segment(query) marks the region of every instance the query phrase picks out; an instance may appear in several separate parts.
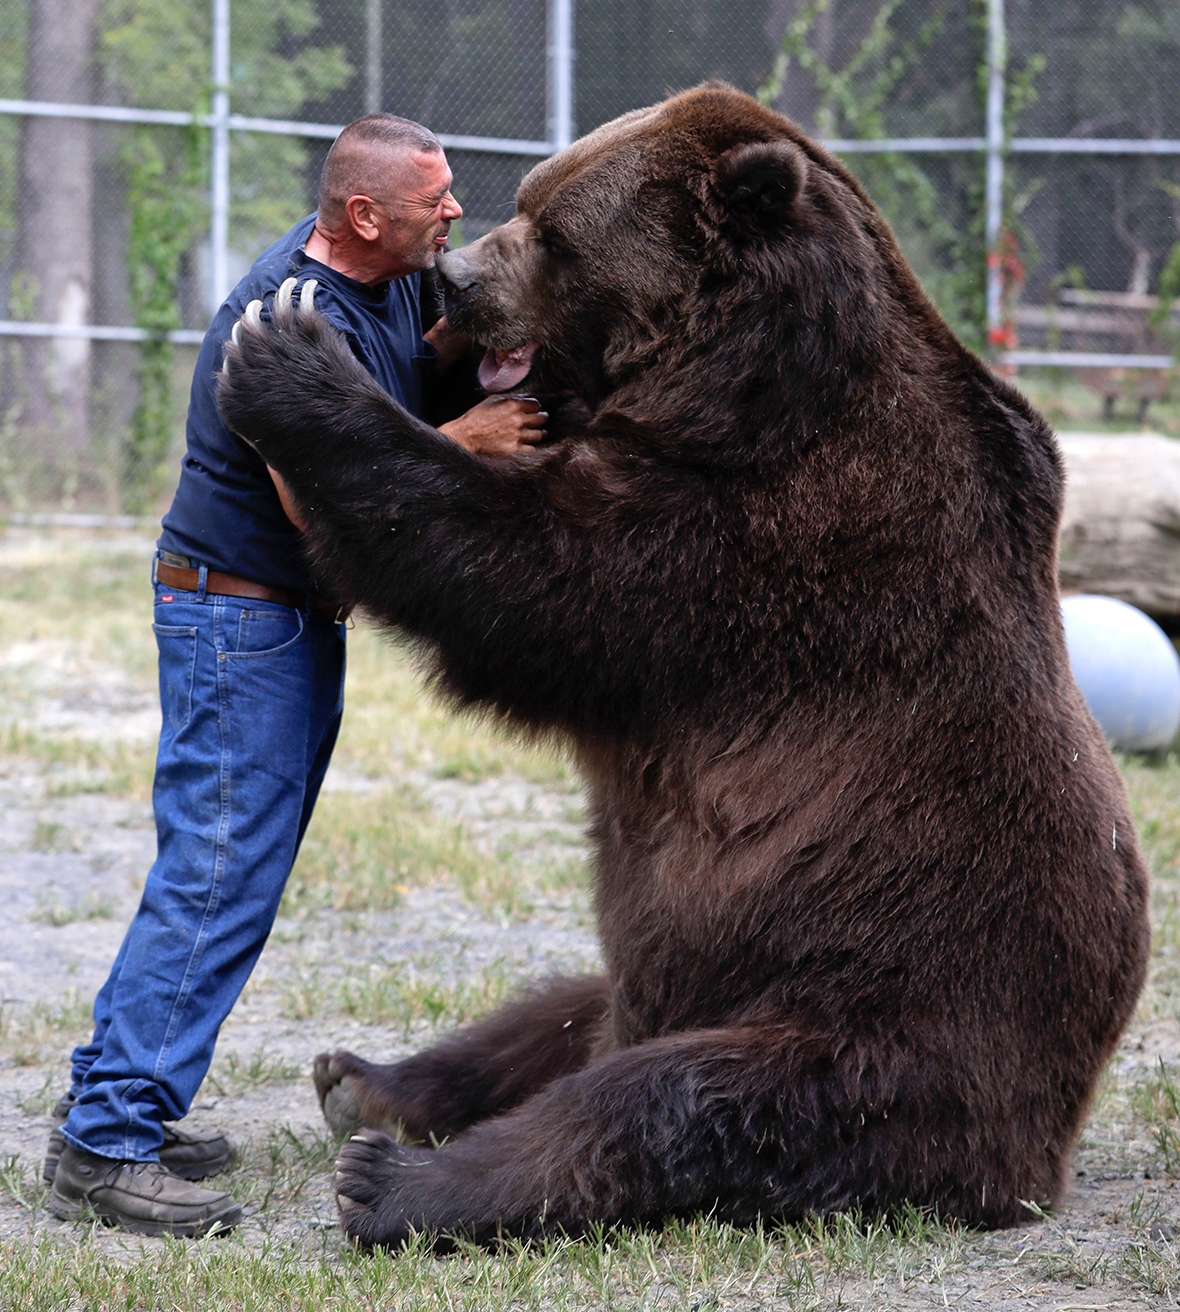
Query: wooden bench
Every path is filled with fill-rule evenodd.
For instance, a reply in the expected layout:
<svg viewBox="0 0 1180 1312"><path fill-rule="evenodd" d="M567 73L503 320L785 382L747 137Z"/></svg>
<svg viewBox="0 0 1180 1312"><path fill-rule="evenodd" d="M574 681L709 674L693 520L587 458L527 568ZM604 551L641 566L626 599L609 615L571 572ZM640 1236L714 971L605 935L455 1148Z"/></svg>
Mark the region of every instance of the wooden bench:
<svg viewBox="0 0 1180 1312"><path fill-rule="evenodd" d="M1151 322L1160 304L1157 296L1128 292L1124 293L1065 288L1060 291L1058 304L1043 306L1018 305L1013 316L1023 345L1057 351L1166 356L1173 352L1173 342ZM1137 422L1145 422L1151 401L1160 399L1168 392L1168 368L1161 365L1106 365L1079 368L1080 380L1103 398L1103 419L1114 419L1117 401L1126 398L1135 402ZM1180 331L1180 312L1174 306L1169 320L1172 331Z"/></svg>

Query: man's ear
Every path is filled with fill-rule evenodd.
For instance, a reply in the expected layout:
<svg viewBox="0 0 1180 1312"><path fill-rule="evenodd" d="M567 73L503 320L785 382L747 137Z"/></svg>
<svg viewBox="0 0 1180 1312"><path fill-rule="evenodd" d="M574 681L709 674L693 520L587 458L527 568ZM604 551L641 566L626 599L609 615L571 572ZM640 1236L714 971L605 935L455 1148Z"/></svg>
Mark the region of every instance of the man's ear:
<svg viewBox="0 0 1180 1312"><path fill-rule="evenodd" d="M348 222L356 234L366 241L374 241L380 234L380 230L376 222L373 211L373 203L369 197L360 194L349 197L345 204L345 209Z"/></svg>
<svg viewBox="0 0 1180 1312"><path fill-rule="evenodd" d="M766 233L776 230L787 222L807 179L808 163L802 151L792 142L781 140L734 147L720 156L715 167L715 185L724 208L739 228Z"/></svg>

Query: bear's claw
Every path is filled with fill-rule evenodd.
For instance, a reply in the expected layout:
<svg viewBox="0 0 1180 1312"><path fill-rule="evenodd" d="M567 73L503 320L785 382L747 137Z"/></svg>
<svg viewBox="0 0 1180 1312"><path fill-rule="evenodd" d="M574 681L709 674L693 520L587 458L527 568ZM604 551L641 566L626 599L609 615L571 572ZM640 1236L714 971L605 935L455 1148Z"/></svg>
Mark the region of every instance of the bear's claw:
<svg viewBox="0 0 1180 1312"><path fill-rule="evenodd" d="M273 312L276 317L284 316L290 311L292 303L292 296L296 283L296 278L290 277L282 282L275 296Z"/></svg>
<svg viewBox="0 0 1180 1312"><path fill-rule="evenodd" d="M231 362L231 348L241 347L243 324L250 330L259 332L263 330L262 312L263 308L262 300L255 298L248 303L242 316L234 324L231 330L231 337L224 354L222 372L228 374ZM275 293L272 311L272 321L281 329L294 311L293 291L296 285L296 278L286 278ZM300 290L298 309L299 315L308 314L314 311L314 299L318 284L317 279L308 279Z"/></svg>

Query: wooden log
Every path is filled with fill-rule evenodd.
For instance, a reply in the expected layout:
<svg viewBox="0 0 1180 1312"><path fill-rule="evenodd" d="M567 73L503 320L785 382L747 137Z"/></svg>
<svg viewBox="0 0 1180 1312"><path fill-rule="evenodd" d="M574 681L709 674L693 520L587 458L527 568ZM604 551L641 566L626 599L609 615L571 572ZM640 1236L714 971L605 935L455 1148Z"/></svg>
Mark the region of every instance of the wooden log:
<svg viewBox="0 0 1180 1312"><path fill-rule="evenodd" d="M1063 592L1088 592L1119 598L1145 611L1170 632L1180 631L1180 443L1158 435L1107 435L1070 433L1058 436L1067 469L1067 486L1059 549L1059 581Z"/></svg>

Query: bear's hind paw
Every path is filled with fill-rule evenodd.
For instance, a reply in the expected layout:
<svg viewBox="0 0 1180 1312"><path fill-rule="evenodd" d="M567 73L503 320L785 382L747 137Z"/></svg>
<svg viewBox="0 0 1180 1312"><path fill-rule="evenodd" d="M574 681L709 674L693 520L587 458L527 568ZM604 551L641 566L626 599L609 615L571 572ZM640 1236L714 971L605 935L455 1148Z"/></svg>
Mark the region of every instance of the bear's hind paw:
<svg viewBox="0 0 1180 1312"><path fill-rule="evenodd" d="M396 1246L408 1239L413 1229L425 1229L424 1214L427 1210L419 1197L420 1187L435 1158L434 1150L401 1146L382 1132L369 1129L356 1134L342 1149L337 1160L334 1184L343 1229L352 1240L362 1246Z"/></svg>

